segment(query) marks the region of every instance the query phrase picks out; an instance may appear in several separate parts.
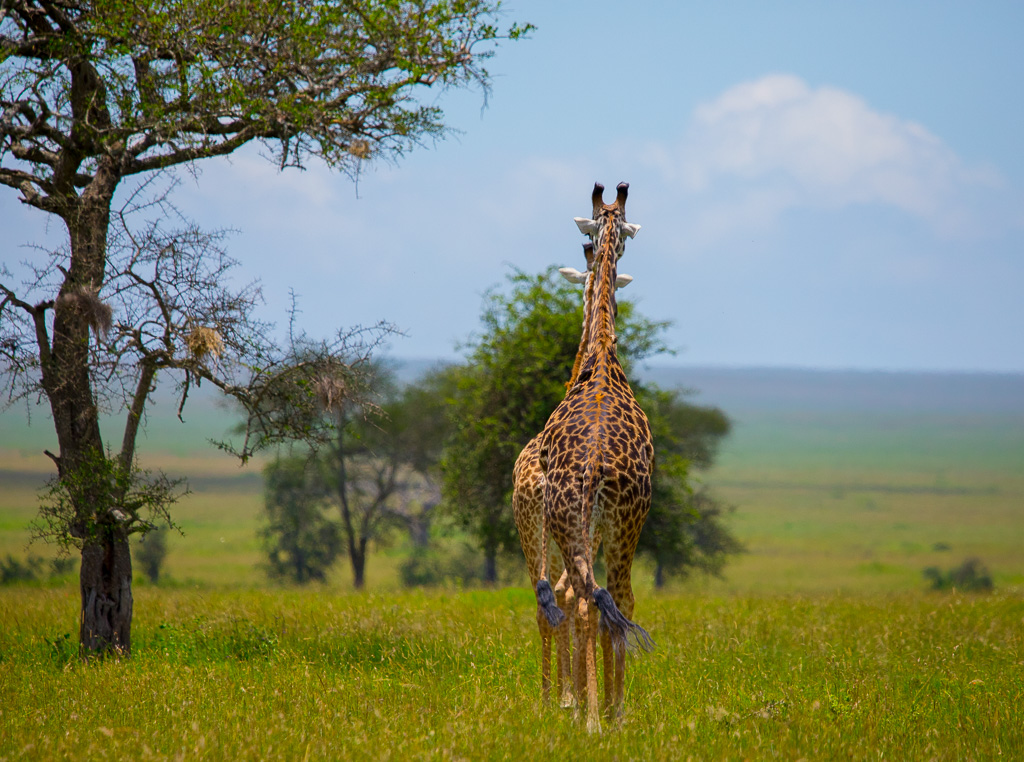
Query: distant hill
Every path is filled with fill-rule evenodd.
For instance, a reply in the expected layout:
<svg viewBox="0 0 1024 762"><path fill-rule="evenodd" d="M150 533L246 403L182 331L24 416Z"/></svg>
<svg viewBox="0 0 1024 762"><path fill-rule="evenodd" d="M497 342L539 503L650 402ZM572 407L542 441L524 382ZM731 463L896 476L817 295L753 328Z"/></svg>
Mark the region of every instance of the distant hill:
<svg viewBox="0 0 1024 762"><path fill-rule="evenodd" d="M868 411L877 412L958 414L986 413L1024 415L1024 374L904 372L770 368L668 366L641 368L640 377L667 389L683 389L693 403L718 406L727 411L744 412L794 411L845 412ZM398 380L409 383L444 362L431 359L393 360Z"/></svg>
<svg viewBox="0 0 1024 762"><path fill-rule="evenodd" d="M642 377L663 387L692 390L691 402L717 406L728 412L769 412L773 411L905 413L910 414L989 414L1024 415L1024 374L943 373L811 370L805 369L668 367L643 369Z"/></svg>
<svg viewBox="0 0 1024 762"><path fill-rule="evenodd" d="M733 431L722 447L720 463L790 469L798 466L823 469L855 466L873 469L945 472L950 469L974 468L1019 473L1024 465L1024 375L968 373L910 373L789 369L669 367L645 369L642 377L663 387L689 390L689 402L720 407L733 422Z"/></svg>

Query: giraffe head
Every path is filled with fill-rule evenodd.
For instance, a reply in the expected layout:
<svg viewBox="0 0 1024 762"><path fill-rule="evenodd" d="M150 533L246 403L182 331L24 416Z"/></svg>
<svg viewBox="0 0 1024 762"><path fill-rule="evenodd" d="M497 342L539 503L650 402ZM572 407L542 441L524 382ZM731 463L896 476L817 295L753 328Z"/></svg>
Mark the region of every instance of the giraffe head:
<svg viewBox="0 0 1024 762"><path fill-rule="evenodd" d="M588 312L595 311L589 323L591 343L596 342L614 352L615 334L614 324L617 311L615 291L618 286L617 263L623 254L625 238L635 236L640 226L627 222L625 218L625 207L629 185L623 181L617 187L617 194L614 203L606 205L603 201L604 186L596 182L592 193L593 219L575 218L579 230L590 237L593 248L592 257L587 260L594 274L592 281L588 283L588 290L594 289L593 299L584 299Z"/></svg>
<svg viewBox="0 0 1024 762"><path fill-rule="evenodd" d="M603 204L604 186L596 182L592 193L593 218L574 218L580 232L590 237L595 246L595 256L602 257L606 247L610 247L614 252L616 262L622 256L626 237L633 238L641 226L626 222L625 216L625 204L628 193L628 183L622 182L617 187L617 194L614 204Z"/></svg>

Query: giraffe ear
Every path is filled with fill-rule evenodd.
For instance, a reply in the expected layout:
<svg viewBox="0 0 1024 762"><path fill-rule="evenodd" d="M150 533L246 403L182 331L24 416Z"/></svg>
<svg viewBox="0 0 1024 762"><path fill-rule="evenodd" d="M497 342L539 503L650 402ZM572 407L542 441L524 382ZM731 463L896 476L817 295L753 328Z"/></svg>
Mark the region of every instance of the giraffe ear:
<svg viewBox="0 0 1024 762"><path fill-rule="evenodd" d="M641 227L640 225L624 222L623 222L621 226L621 232L630 238L634 237Z"/></svg>
<svg viewBox="0 0 1024 762"><path fill-rule="evenodd" d="M633 276L626 274L618 274L616 280L615 286L616 290L623 288L630 284L633 280Z"/></svg>
<svg viewBox="0 0 1024 762"><path fill-rule="evenodd" d="M598 232L598 225L595 220L586 218L576 217L574 220L582 234L593 236Z"/></svg>
<svg viewBox="0 0 1024 762"><path fill-rule="evenodd" d="M570 267L564 267L559 269L560 274L568 281L575 284L581 284L586 282L587 275L586 273L582 273L574 268Z"/></svg>

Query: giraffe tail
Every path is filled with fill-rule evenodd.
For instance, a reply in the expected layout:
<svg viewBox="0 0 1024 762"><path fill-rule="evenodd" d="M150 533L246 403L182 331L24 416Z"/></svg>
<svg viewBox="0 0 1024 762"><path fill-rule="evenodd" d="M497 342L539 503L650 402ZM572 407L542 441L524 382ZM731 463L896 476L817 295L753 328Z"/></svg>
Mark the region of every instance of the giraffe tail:
<svg viewBox="0 0 1024 762"><path fill-rule="evenodd" d="M557 628L565 619L565 615L557 604L555 597L549 582L546 578L542 578L537 584L536 589L536 595L538 604L550 624L553 628Z"/></svg>
<svg viewBox="0 0 1024 762"><path fill-rule="evenodd" d="M610 633L613 648L617 653L639 649L649 653L655 644L645 629L628 619L618 608L608 590L596 586L593 593L594 602L601 613L600 626ZM603 475L602 470L593 460L584 471L585 491L583 497L583 506L593 506L597 500Z"/></svg>
<svg viewBox="0 0 1024 762"><path fill-rule="evenodd" d="M548 550L549 536L546 519L542 515L541 530L541 562L540 577L535 590L538 605L552 628L557 628L565 618L565 614L557 604L556 599L549 582L549 557Z"/></svg>
<svg viewBox="0 0 1024 762"><path fill-rule="evenodd" d="M595 603L601 614L600 626L609 631L614 649L617 653L623 650L632 651L639 649L646 652L653 650L654 643L649 634L644 628L628 619L617 607L609 592L605 589L599 587L594 590L593 596Z"/></svg>

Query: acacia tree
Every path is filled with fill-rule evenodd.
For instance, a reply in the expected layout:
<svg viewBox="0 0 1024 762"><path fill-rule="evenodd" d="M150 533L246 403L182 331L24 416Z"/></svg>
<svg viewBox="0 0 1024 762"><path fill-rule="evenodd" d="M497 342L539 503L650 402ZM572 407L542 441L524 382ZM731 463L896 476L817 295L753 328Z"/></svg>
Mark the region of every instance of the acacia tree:
<svg viewBox="0 0 1024 762"><path fill-rule="evenodd" d="M232 289L227 286L234 263L220 245L224 237L189 227L166 231L156 222L135 233L127 226L128 211L116 215L107 248L103 299L89 288L60 293L59 282L66 277L67 250L53 251L24 288L31 294L61 293L56 300L22 300L6 288L0 332L0 351L10 375L9 400L47 395L56 419L54 400L62 400L73 382L52 359L49 314L69 302L87 323L87 376L90 407L78 412L70 427L74 435L84 421L92 425L83 431L92 436L79 454L58 437L60 455L46 451L59 468L43 495L35 535L81 551L80 584L82 599L80 639L84 651L129 650L132 612L130 535L151 531L161 522L173 527L169 507L186 491L182 481L136 468L136 442L158 376L176 386L180 417L191 390L205 382L214 385L238 402L247 415L239 436L218 445L244 459L268 445L298 438L316 442L330 437L330 426L319 418L320 392L324 387L349 389L349 397L356 400L370 356L393 329L386 323L339 332L334 339L315 341L294 332L283 345L273 342L268 326L252 317L261 297L256 283ZM99 422L103 413L124 415L105 424L120 427L120 450L104 449Z"/></svg>
<svg viewBox="0 0 1024 762"><path fill-rule="evenodd" d="M19 192L21 202L58 218L67 232L67 249L55 257L55 279L38 278L24 289L6 274L0 286L4 360L18 394L36 388L48 401L58 442L56 485L50 519L82 549L80 644L85 654L130 650L131 565L127 534L143 526L132 511L147 505L164 508L176 495L173 485L134 477L134 439L157 374L170 368L183 372L182 403L192 382L208 380L237 397L252 414L250 431L239 451L242 456L285 430L303 433L302 425L274 419L275 406L260 404L271 394L307 393L311 385L296 382L305 373L331 374L347 365L342 352L298 363L298 373L284 373L282 362L298 355L268 351L251 339L265 334L238 330L239 345L230 346L231 323L212 323L185 306L177 313L159 306L178 290L173 276L154 288L153 269L134 283L157 306L137 323L120 323L113 346L90 340L90 330L100 338L109 320L111 225L115 195L126 181L206 158L227 155L251 141L262 141L280 167L300 166L312 156L353 175L364 160L398 157L423 139L445 133L441 110L415 102L420 86L489 85L483 61L500 35L495 25L500 4L488 0L334 3L323 0L179 0L127 3L117 0L0 0L0 183ZM100 430L103 374L96 364L97 352L109 352L135 369L126 400L128 411L120 453L108 455ZM221 376L232 360L254 371L243 384ZM153 226L150 246L135 247L156 259L164 231ZM172 252L196 232L177 232ZM504 37L517 38L527 29L513 25Z"/></svg>

